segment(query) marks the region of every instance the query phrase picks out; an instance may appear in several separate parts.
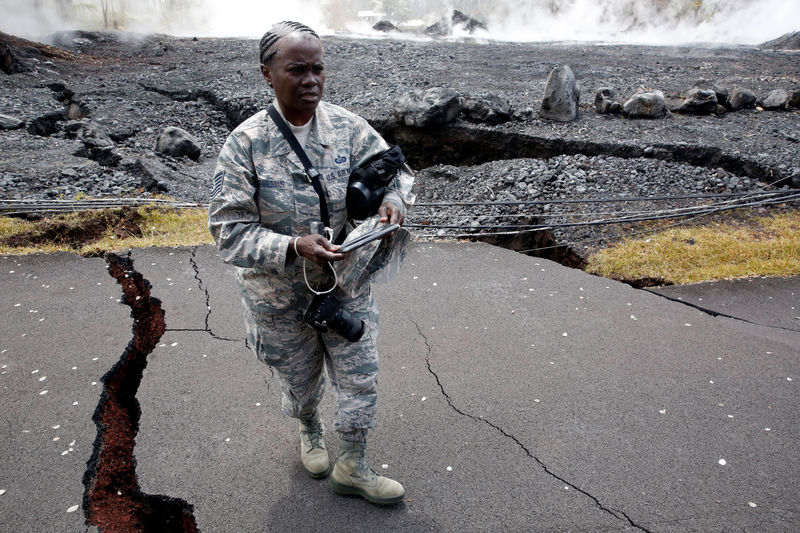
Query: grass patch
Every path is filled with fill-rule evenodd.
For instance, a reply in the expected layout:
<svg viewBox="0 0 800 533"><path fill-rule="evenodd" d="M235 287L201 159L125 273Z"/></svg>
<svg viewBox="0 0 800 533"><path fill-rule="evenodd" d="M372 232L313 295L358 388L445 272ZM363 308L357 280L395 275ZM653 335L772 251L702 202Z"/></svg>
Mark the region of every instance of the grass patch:
<svg viewBox="0 0 800 533"><path fill-rule="evenodd" d="M106 251L117 251L135 248L158 246L188 246L214 243L207 229L207 211L201 208L193 209L176 209L147 207L95 210L56 215L32 221L0 216L0 254L23 254L56 252L60 251L75 252L84 255L96 255Z"/></svg>
<svg viewBox="0 0 800 533"><path fill-rule="evenodd" d="M597 252L589 258L587 272L623 281L656 280L662 284L683 284L703 281L761 276L794 276L800 274L800 211L795 210L774 215L703 226L687 227L665 230L643 239L628 239Z"/></svg>

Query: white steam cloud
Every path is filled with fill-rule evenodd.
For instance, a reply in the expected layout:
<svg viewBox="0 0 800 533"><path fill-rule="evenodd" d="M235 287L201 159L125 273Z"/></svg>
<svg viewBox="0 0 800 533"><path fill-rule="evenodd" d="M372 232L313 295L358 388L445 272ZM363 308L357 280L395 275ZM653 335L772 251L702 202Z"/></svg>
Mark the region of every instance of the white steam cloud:
<svg viewBox="0 0 800 533"><path fill-rule="evenodd" d="M323 34L337 33L365 35L379 35L370 29L376 15L396 23L415 23L423 28L457 9L486 23L488 30L477 36L482 39L528 42L535 41L580 41L652 44L674 44L694 42L741 44L757 44L800 29L796 16L800 6L800 0L430 0L45 0L0 0L0 10L5 16L0 22L0 30L20 36L40 38L59 30L116 28L145 33L156 32L185 36L258 37L273 23L283 20L299 20Z"/></svg>

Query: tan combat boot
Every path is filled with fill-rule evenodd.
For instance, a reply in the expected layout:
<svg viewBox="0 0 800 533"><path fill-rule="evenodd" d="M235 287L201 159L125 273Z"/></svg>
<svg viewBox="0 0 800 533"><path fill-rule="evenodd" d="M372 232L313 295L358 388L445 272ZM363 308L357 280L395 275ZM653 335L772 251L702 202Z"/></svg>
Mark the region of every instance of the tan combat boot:
<svg viewBox="0 0 800 533"><path fill-rule="evenodd" d="M316 413L306 418L300 418L301 458L302 466L309 476L316 479L326 477L330 470L329 457L323 440L324 432L324 426Z"/></svg>
<svg viewBox="0 0 800 533"><path fill-rule="evenodd" d="M343 495L357 495L375 504L386 505L398 503L403 500L406 491L399 482L377 474L367 465L365 458L366 441L350 441L342 440L339 449L339 456L329 480L329 486L335 493Z"/></svg>

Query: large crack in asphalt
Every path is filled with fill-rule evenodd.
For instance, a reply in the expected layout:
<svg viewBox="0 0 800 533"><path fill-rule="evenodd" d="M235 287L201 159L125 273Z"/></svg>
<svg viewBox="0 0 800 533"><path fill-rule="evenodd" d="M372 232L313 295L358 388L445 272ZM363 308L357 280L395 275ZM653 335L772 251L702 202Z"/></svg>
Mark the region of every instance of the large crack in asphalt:
<svg viewBox="0 0 800 533"><path fill-rule="evenodd" d="M542 469L548 475L588 498L601 510L617 519L625 522L630 526L645 532L650 533L647 528L634 522L624 511L613 509L603 504L598 497L581 488L574 483L557 474L540 459L531 452L525 444L512 434L484 417L471 414L456 406L446 391L438 374L434 371L430 360L433 350L426 336L416 321L409 319L414 325L425 344L427 352L425 360L429 372L434 378L449 406L460 415L480 423L486 424L519 447L529 458L534 460Z"/></svg>
<svg viewBox="0 0 800 533"><path fill-rule="evenodd" d="M165 331L165 320L161 302L150 294L151 284L133 268L133 259L109 253L105 256L110 274L121 285L123 294L122 302L131 307L133 337L118 362L102 377L103 391L93 416L98 432L83 480L84 487L83 508L87 524L96 526L102 533L158 532L171 533L197 533L197 528L192 506L183 500L160 495L143 494L138 483L134 450L141 412L136 395L150 354Z"/></svg>

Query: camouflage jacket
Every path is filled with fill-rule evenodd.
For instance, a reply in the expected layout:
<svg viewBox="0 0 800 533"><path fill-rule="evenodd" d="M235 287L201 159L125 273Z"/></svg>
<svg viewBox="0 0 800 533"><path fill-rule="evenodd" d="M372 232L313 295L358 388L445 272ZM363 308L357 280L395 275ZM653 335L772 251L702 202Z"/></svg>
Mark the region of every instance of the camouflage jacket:
<svg viewBox="0 0 800 533"><path fill-rule="evenodd" d="M209 228L216 242L223 261L237 266L237 276L246 302L253 311L271 313L285 310L297 304L298 292L306 292L301 272L298 284L296 264L303 261L287 262L287 251L293 237L308 234L310 222L320 220L319 199L299 159L266 112L260 111L237 127L229 136L218 157L209 209ZM346 224L345 194L351 172L369 158L388 148L387 144L363 118L327 102L320 102L304 149L312 164L319 172L328 207L332 228L337 235ZM384 199L405 210L412 200L411 189L414 177L402 171L387 189ZM323 277L319 268L307 261L309 271L316 268L318 273L308 279Z"/></svg>

